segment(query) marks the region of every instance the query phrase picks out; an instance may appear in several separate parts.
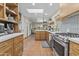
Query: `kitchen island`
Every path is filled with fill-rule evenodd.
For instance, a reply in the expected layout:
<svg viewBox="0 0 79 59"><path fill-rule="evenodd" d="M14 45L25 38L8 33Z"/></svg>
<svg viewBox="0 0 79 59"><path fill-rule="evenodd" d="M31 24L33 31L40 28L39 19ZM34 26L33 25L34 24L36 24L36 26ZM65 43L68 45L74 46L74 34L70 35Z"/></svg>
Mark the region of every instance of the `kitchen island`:
<svg viewBox="0 0 79 59"><path fill-rule="evenodd" d="M55 35L55 32L47 30L36 30L35 35L35 40L38 41L46 41L51 48L52 46L53 43L52 42L52 37L54 33Z"/></svg>
<svg viewBox="0 0 79 59"><path fill-rule="evenodd" d="M6 56L18 56L22 55L23 49L23 33L12 33L14 34L3 35L5 36L0 36L0 55L4 56L8 55Z"/></svg>
<svg viewBox="0 0 79 59"><path fill-rule="evenodd" d="M35 35L35 40L38 41L43 41L48 39L49 37L49 32L48 34L47 30L36 30Z"/></svg>

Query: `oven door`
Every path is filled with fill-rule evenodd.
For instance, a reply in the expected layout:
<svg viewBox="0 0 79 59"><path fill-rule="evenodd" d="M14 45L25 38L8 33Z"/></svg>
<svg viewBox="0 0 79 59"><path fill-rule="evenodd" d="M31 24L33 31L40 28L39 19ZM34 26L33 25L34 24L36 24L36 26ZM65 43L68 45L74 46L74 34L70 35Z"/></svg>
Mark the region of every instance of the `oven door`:
<svg viewBox="0 0 79 59"><path fill-rule="evenodd" d="M64 50L65 48L57 42L55 40L52 42L54 42L53 46L55 54L55 55L64 56Z"/></svg>
<svg viewBox="0 0 79 59"><path fill-rule="evenodd" d="M63 56L68 56L69 55L68 51L69 53L68 45L69 47L69 44L64 42L59 41L55 39L53 41L53 45L54 55Z"/></svg>

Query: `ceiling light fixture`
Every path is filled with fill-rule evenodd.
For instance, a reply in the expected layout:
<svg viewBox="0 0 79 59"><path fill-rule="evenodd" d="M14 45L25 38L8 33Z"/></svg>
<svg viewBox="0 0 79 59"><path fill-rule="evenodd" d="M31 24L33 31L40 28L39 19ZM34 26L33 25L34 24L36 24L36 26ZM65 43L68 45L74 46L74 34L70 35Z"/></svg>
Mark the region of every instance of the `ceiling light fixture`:
<svg viewBox="0 0 79 59"><path fill-rule="evenodd" d="M45 13L46 16L49 14Z"/></svg>
<svg viewBox="0 0 79 59"><path fill-rule="evenodd" d="M37 18L37 22L43 22L43 18Z"/></svg>
<svg viewBox="0 0 79 59"><path fill-rule="evenodd" d="M35 16L37 16L37 13L35 13Z"/></svg>
<svg viewBox="0 0 79 59"><path fill-rule="evenodd" d="M44 11L44 9L28 9L26 10L30 13L43 13Z"/></svg>

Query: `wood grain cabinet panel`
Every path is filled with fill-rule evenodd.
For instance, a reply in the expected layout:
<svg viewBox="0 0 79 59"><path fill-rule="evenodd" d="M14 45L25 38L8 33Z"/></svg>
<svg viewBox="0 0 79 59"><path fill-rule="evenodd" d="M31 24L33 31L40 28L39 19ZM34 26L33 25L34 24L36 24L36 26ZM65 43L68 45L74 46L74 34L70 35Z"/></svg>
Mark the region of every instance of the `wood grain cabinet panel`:
<svg viewBox="0 0 79 59"><path fill-rule="evenodd" d="M72 42L70 42L70 46L69 55L72 56L79 56L79 44Z"/></svg>
<svg viewBox="0 0 79 59"><path fill-rule="evenodd" d="M19 35L21 36L18 36L12 39L10 39L0 43L0 56L21 56L23 52L23 35Z"/></svg>
<svg viewBox="0 0 79 59"><path fill-rule="evenodd" d="M17 56L21 56L23 51L23 43L20 43L14 47L14 55Z"/></svg>
<svg viewBox="0 0 79 59"><path fill-rule="evenodd" d="M47 31L37 31L35 34L35 40L38 41L43 41L48 39L49 37L49 35Z"/></svg>
<svg viewBox="0 0 79 59"><path fill-rule="evenodd" d="M41 39L40 32L37 31L35 34L35 40L39 41Z"/></svg>
<svg viewBox="0 0 79 59"><path fill-rule="evenodd" d="M15 45L22 41L23 40L23 36L19 36L15 38L14 39L14 45Z"/></svg>
<svg viewBox="0 0 79 59"><path fill-rule="evenodd" d="M23 49L23 36L18 36L18 37L14 39L14 54L15 56L19 56L22 55Z"/></svg>
<svg viewBox="0 0 79 59"><path fill-rule="evenodd" d="M46 40L45 35L46 37L45 31L41 31L40 33L42 34L40 34L41 38L42 41Z"/></svg>
<svg viewBox="0 0 79 59"><path fill-rule="evenodd" d="M46 34L45 39L46 37L46 41L49 41L49 32L44 33Z"/></svg>
<svg viewBox="0 0 79 59"><path fill-rule="evenodd" d="M9 40L8 40L0 43L0 55L13 55L13 39Z"/></svg>

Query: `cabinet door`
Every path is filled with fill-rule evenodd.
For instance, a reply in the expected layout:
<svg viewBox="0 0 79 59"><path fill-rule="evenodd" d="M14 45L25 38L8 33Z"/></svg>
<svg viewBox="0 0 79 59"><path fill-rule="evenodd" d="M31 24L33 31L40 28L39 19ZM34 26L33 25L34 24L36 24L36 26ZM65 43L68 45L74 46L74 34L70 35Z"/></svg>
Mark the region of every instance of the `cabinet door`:
<svg viewBox="0 0 79 59"><path fill-rule="evenodd" d="M23 43L21 42L14 47L14 55L17 56L21 56L23 52Z"/></svg>
<svg viewBox="0 0 79 59"><path fill-rule="evenodd" d="M7 47L5 51L4 50L5 55L10 56L14 55L12 54L13 50L12 52L12 47Z"/></svg>
<svg viewBox="0 0 79 59"><path fill-rule="evenodd" d="M23 36L19 36L15 38L14 39L14 55L17 56L18 56L22 55L23 51Z"/></svg>
<svg viewBox="0 0 79 59"><path fill-rule="evenodd" d="M40 33L42 34L40 34L42 42L44 39L45 41L45 31L41 31Z"/></svg>
<svg viewBox="0 0 79 59"><path fill-rule="evenodd" d="M9 55L7 56L12 55L13 55L13 40L11 39L0 43L0 55Z"/></svg>
<svg viewBox="0 0 79 59"><path fill-rule="evenodd" d="M41 39L40 34L41 36L40 32L36 32L35 35L35 40L37 40L37 41Z"/></svg>
<svg viewBox="0 0 79 59"><path fill-rule="evenodd" d="M70 47L69 45L70 49L69 47L70 51L69 49L69 55L72 56L79 56L79 44L72 42L70 42Z"/></svg>
<svg viewBox="0 0 79 59"><path fill-rule="evenodd" d="M19 56L19 53L20 51L18 46L17 46L15 47L14 48L14 56Z"/></svg>
<svg viewBox="0 0 79 59"><path fill-rule="evenodd" d="M14 45L16 45L20 42L23 41L23 35L19 36L15 38L14 39Z"/></svg>
<svg viewBox="0 0 79 59"><path fill-rule="evenodd" d="M6 47L8 48L4 47L0 49L2 49L1 53L0 51L0 56L11 56L12 54L12 48L10 47Z"/></svg>
<svg viewBox="0 0 79 59"><path fill-rule="evenodd" d="M45 35L46 41L49 41L49 32L47 32L45 33L46 37Z"/></svg>

